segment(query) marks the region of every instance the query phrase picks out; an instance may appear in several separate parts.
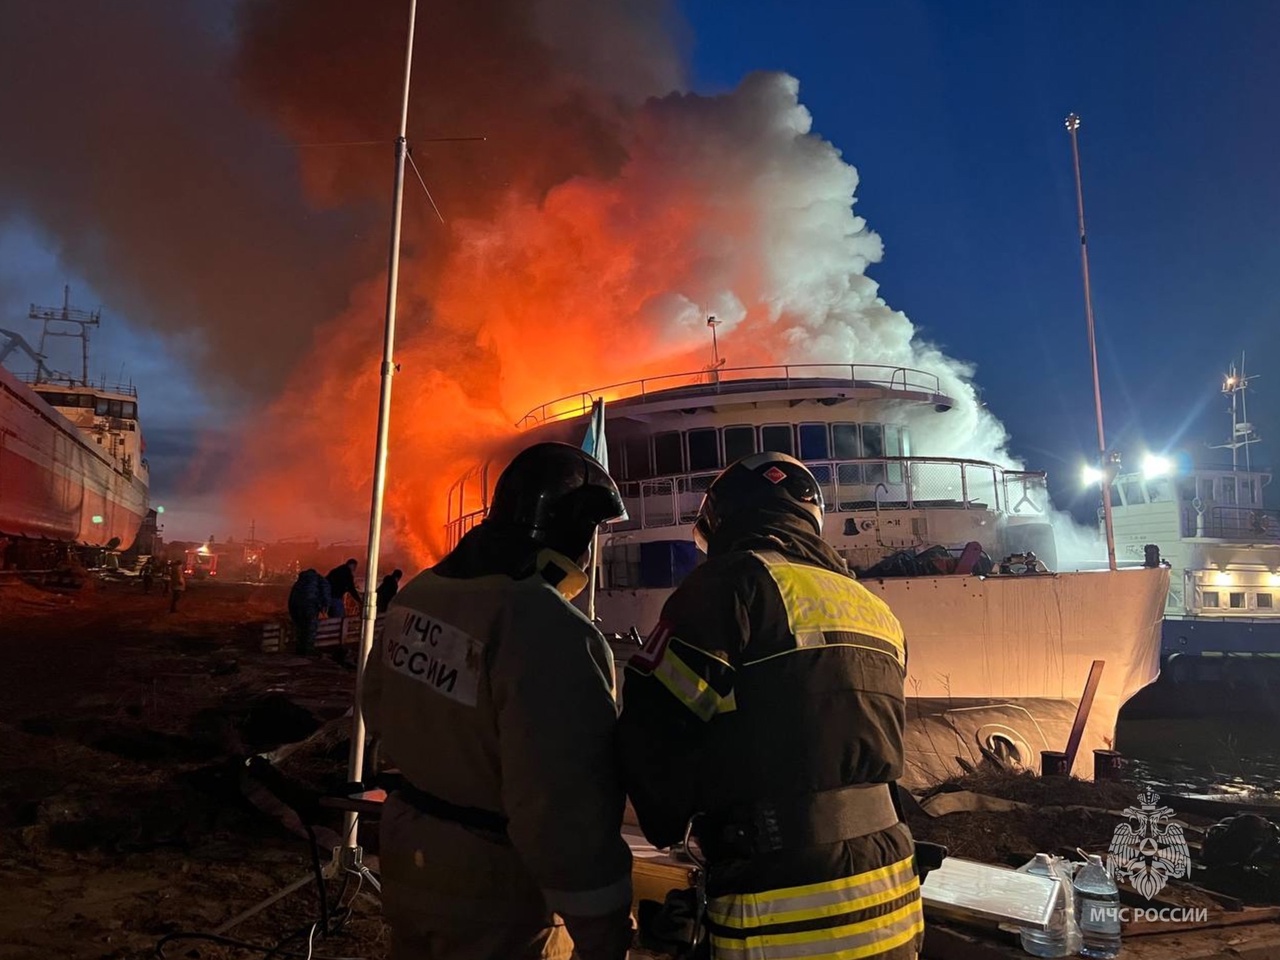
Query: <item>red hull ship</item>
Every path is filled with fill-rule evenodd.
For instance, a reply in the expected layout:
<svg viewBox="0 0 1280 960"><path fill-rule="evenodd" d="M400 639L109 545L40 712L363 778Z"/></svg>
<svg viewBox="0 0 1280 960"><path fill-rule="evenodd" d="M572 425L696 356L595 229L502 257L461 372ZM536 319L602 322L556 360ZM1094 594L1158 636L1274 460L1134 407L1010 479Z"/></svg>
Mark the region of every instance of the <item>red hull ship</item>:
<svg viewBox="0 0 1280 960"><path fill-rule="evenodd" d="M33 374L15 374L0 366L0 537L34 539L109 548L127 548L133 544L148 510L149 475L138 417L136 389L131 385L106 385L54 373L45 366L43 351L32 350L18 334L0 330L0 361L18 351L28 354L37 367ZM48 335L50 323L82 324L96 324L98 315L63 307L55 310L32 310L32 317L45 320Z"/></svg>

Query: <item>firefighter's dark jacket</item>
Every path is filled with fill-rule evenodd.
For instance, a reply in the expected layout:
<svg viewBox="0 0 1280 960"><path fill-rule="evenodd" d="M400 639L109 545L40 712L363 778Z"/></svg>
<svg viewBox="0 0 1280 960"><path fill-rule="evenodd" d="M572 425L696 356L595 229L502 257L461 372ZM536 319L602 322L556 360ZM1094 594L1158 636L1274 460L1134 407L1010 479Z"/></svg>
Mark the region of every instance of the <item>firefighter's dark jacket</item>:
<svg viewBox="0 0 1280 960"><path fill-rule="evenodd" d="M429 915L467 923L541 922L551 910L566 916L593 917L627 910L631 901L630 852L620 833L624 799L614 748L616 720L612 657L600 632L564 598L586 583L584 573L569 561L524 537L507 536L484 525L470 532L441 564L411 580L391 601L382 640L369 659L362 707L370 726L411 785L454 805L488 812L506 819L506 842L496 842L481 831L412 809L396 792L382 818L385 908L404 924Z"/></svg>
<svg viewBox="0 0 1280 960"><path fill-rule="evenodd" d="M851 785L894 782L903 771L905 651L898 623L881 600L851 579L845 563L800 517L780 511L748 518L750 533L728 522L711 538L708 560L693 571L667 601L656 629L625 669L619 735L628 791L647 839L661 848L679 841L694 813L711 814L766 800L786 800ZM873 834L831 845L712 860L707 884L710 897L780 890L892 869L900 873L914 852L907 826L900 824ZM904 898L919 896L912 877Z"/></svg>

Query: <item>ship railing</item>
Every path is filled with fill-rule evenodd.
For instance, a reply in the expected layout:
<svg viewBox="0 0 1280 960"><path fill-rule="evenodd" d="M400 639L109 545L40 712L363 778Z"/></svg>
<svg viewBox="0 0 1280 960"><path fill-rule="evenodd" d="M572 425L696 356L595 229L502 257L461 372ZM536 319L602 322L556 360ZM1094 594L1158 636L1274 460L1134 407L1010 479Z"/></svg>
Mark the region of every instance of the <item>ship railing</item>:
<svg viewBox="0 0 1280 960"><path fill-rule="evenodd" d="M1050 507L1044 472L1008 470L990 462L950 458L896 457L805 462L821 486L828 513L913 509L988 510L1024 520L1044 516ZM618 532L683 525L694 522L706 491L720 471L715 469L639 480L618 481L629 518L609 525L609 530ZM484 517L485 508L459 512L463 500L459 496L450 498L447 533L450 546Z"/></svg>
<svg viewBox="0 0 1280 960"><path fill-rule="evenodd" d="M1183 520L1184 535L1188 537L1202 537L1253 543L1280 543L1280 511L1255 507L1220 505L1214 505L1204 512L1202 529L1195 509L1190 508L1184 509Z"/></svg>
<svg viewBox="0 0 1280 960"><path fill-rule="evenodd" d="M816 364L815 363L724 368L671 374L617 383L561 397L534 408L517 421L516 426L523 429L541 424L578 417L589 413L596 399L646 399L659 392L667 396L695 396L742 392L748 382L761 389L787 389L818 380L837 380L852 386L871 386L898 392L941 396L940 380L935 374L908 367L877 364Z"/></svg>
<svg viewBox="0 0 1280 960"><path fill-rule="evenodd" d="M71 376L41 374L33 371L26 371L12 374L21 382L34 386L51 386L65 388L91 390L107 393L117 394L134 398L138 396L136 385L132 383L110 382L104 378L95 382L86 382Z"/></svg>

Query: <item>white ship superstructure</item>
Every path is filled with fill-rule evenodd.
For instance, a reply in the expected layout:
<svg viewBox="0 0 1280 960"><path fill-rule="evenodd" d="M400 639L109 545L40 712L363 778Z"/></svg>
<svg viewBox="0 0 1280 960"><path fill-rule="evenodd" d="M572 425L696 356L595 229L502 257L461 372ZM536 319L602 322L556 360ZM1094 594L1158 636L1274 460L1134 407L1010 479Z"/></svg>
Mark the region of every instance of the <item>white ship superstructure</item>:
<svg viewBox="0 0 1280 960"><path fill-rule="evenodd" d="M1172 568L1165 613L1163 651L1176 678L1209 675L1209 667L1224 668L1242 680L1251 674L1248 657L1280 658L1280 512L1265 505L1265 491L1272 479L1270 472L1254 468L1249 449L1258 440L1243 403L1248 380L1241 365L1224 376L1223 393L1231 399L1231 436L1217 448L1231 451L1231 462L1214 466L1184 465L1169 457L1149 456L1142 470L1119 474L1111 485L1117 553L1123 561L1142 562L1147 545L1154 545ZM1194 664L1186 658L1202 658Z"/></svg>

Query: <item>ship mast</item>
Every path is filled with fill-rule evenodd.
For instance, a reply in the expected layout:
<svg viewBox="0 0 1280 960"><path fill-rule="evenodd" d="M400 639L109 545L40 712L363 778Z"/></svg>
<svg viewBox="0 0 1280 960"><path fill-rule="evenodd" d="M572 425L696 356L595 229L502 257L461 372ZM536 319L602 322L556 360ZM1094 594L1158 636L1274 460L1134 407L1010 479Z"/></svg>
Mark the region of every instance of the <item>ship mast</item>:
<svg viewBox="0 0 1280 960"><path fill-rule="evenodd" d="M28 318L42 321L42 330L38 352L39 362L47 361L46 343L49 337L71 337L81 340L82 374L78 381L69 375L65 378L70 386L89 386L88 367L89 329L100 325L101 309L90 312L69 306L69 285L64 285L64 304L60 309L55 307L40 307L31 303ZM62 325L72 326L76 329L64 329ZM54 375L50 373L48 378L53 379ZM40 374L40 363L36 372Z"/></svg>
<svg viewBox="0 0 1280 960"><path fill-rule="evenodd" d="M1244 449L1245 471L1251 471L1251 458L1249 446L1254 443L1259 442L1261 438L1254 434L1252 424L1248 421L1246 391L1250 379L1256 379L1257 375L1248 376L1245 372L1245 355L1242 350L1239 369L1233 361L1223 381L1222 394L1230 398L1230 409L1232 424L1231 434L1227 443L1210 447L1214 449L1230 449L1232 456L1232 470L1237 471L1239 464L1239 450Z"/></svg>
<svg viewBox="0 0 1280 960"><path fill-rule="evenodd" d="M1114 478L1112 465L1109 461L1106 445L1099 377L1099 369L1095 333L1095 323L1091 295L1091 290L1077 131L1080 125L1080 118L1073 113L1064 121L1071 139L1075 180L1084 295L1088 338L1091 360L1099 455L1100 482L1103 504L1104 524L1109 566L1114 572L1117 568L1111 497L1111 483Z"/></svg>

